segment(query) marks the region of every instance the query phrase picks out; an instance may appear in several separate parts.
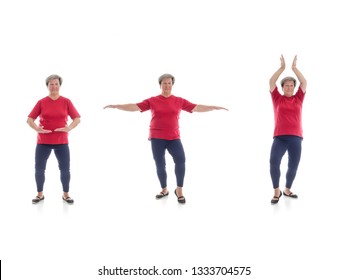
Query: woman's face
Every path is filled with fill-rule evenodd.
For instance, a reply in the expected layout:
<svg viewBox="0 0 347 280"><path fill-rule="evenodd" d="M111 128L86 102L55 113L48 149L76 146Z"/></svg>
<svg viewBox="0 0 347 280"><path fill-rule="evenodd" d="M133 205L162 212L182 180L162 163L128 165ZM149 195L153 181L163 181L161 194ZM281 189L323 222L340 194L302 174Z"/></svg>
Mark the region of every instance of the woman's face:
<svg viewBox="0 0 347 280"><path fill-rule="evenodd" d="M162 92L167 94L169 93L170 95L172 88L173 84L172 83L172 79L170 78L166 78L162 80L161 85Z"/></svg>
<svg viewBox="0 0 347 280"><path fill-rule="evenodd" d="M292 81L286 81L283 85L282 90L283 88L284 96L289 97L291 97L293 95L295 86L294 87L294 82Z"/></svg>
<svg viewBox="0 0 347 280"><path fill-rule="evenodd" d="M60 85L59 80L60 79L53 79L48 82L48 89L51 95L52 94L59 94Z"/></svg>

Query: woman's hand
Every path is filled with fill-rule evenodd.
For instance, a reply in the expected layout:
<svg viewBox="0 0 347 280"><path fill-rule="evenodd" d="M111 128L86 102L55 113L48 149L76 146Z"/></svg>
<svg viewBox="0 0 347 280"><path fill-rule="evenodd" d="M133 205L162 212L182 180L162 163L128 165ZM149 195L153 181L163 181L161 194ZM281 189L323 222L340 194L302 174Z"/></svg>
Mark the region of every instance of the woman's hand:
<svg viewBox="0 0 347 280"><path fill-rule="evenodd" d="M56 130L53 131L58 132L69 132L71 130L67 125L66 127L54 129Z"/></svg>
<svg viewBox="0 0 347 280"><path fill-rule="evenodd" d="M292 65L292 69L295 69L296 68L297 56L298 55L295 55Z"/></svg>
<svg viewBox="0 0 347 280"><path fill-rule="evenodd" d="M48 133L52 133L52 131L51 130L47 130L42 127L38 126L36 130L38 133L47 134Z"/></svg>
<svg viewBox="0 0 347 280"><path fill-rule="evenodd" d="M114 109L117 108L117 105L108 105L106 106L102 109L110 108Z"/></svg>
<svg viewBox="0 0 347 280"><path fill-rule="evenodd" d="M281 64L281 68L284 69L285 69L286 65L285 67L285 61L283 56L282 54L280 58Z"/></svg>
<svg viewBox="0 0 347 280"><path fill-rule="evenodd" d="M214 110L224 110L229 111L227 108L219 106L212 106Z"/></svg>

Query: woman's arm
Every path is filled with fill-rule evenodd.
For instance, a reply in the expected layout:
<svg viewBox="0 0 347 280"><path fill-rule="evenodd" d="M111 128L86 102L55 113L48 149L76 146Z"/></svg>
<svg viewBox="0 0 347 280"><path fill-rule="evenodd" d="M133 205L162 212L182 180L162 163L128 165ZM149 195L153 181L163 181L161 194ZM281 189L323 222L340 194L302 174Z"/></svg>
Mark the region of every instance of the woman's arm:
<svg viewBox="0 0 347 280"><path fill-rule="evenodd" d="M38 133L50 133L53 131L49 130L46 130L39 126L37 126L34 119L29 117L27 120L28 125Z"/></svg>
<svg viewBox="0 0 347 280"><path fill-rule="evenodd" d="M215 110L227 110L227 111L229 110L223 107L217 106L202 105L198 105L191 111L196 112L207 112Z"/></svg>
<svg viewBox="0 0 347 280"><path fill-rule="evenodd" d="M279 69L273 74L269 81L270 90L270 94L276 87L276 83L279 77L285 69L285 61L283 56L282 54L280 59L281 61L281 65Z"/></svg>
<svg viewBox="0 0 347 280"><path fill-rule="evenodd" d="M75 118L70 125L62 128L58 128L53 131L60 132L68 132L77 126L80 122L80 118Z"/></svg>
<svg viewBox="0 0 347 280"><path fill-rule="evenodd" d="M104 109L109 108L118 109L120 110L133 112L136 111L140 111L140 108L136 105L138 104L132 103L128 103L130 104L124 104L112 105L108 105L104 107Z"/></svg>
<svg viewBox="0 0 347 280"><path fill-rule="evenodd" d="M302 91L305 93L306 91L307 82L302 73L298 70L296 66L297 56L295 56L293 61L292 68L293 71L297 77L300 83L300 85L299 85Z"/></svg>

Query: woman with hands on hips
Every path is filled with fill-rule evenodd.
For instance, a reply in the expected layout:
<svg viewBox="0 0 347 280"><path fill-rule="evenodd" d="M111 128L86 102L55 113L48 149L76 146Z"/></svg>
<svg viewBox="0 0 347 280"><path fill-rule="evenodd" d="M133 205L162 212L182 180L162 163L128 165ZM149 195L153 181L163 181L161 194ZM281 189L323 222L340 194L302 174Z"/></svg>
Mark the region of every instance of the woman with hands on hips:
<svg viewBox="0 0 347 280"><path fill-rule="evenodd" d="M35 152L35 177L37 188L37 196L31 202L35 204L44 200L43 189L45 178L45 174L46 164L52 150L53 150L58 161L60 172L60 177L63 188L63 194L62 199L69 204L73 204L74 200L69 195L70 171L70 153L68 143L68 133L80 123L80 115L70 100L60 95L60 87L62 83L62 78L57 75L52 75L46 78L46 85L49 92L48 96L39 100L29 115L27 121L30 127L34 129L37 133L37 144ZM68 116L72 119L71 123L67 126ZM35 121L38 116L40 118L38 126Z"/></svg>
<svg viewBox="0 0 347 280"><path fill-rule="evenodd" d="M279 189L280 173L280 166L282 158L287 151L288 153L288 168L286 174L286 183L283 193L286 197L295 198L299 197L290 190L296 175L301 156L301 146L303 138L302 119L302 107L306 91L307 82L303 75L297 68L297 56L295 56L291 67L300 84L295 94L296 79L293 77L285 77L280 82L283 93L283 95L279 93L276 83L279 77L286 68L284 57L281 54L281 67L271 76L269 83L273 105L275 121L274 135L270 158L270 173L274 191L274 195L271 201L272 204L277 204L283 192Z"/></svg>
<svg viewBox="0 0 347 280"><path fill-rule="evenodd" d="M182 97L177 97L171 93L175 80L174 76L170 74L163 74L158 79L161 90L161 94L147 99L139 103L135 103L116 105L108 105L103 108L113 108L126 111L138 111L143 112L151 109L152 117L150 127L149 139L151 143L152 152L156 167L157 174L161 187L160 193L156 195L156 199L160 199L169 195L167 187L167 179L165 155L166 149L174 159L176 180L177 186L174 192L177 197L178 203L185 203L186 199L183 195L183 188L185 172L185 153L180 139L179 122L179 116L182 109L190 113L195 112L206 112L214 110L227 110L226 108L218 106L199 105L192 103Z"/></svg>

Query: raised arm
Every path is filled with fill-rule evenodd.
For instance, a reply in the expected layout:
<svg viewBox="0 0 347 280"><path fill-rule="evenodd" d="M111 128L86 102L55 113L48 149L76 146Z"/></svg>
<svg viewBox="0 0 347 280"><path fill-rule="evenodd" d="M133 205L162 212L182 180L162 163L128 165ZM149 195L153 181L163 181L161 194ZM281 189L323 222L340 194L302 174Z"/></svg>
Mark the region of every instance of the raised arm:
<svg viewBox="0 0 347 280"><path fill-rule="evenodd" d="M202 105L198 105L191 111L196 112L207 112L215 110L227 110L227 111L229 110L223 107L217 106Z"/></svg>
<svg viewBox="0 0 347 280"><path fill-rule="evenodd" d="M104 109L109 108L117 109L125 111L135 112L136 111L140 111L140 108L136 105L138 104L132 103L128 103L130 104L124 104L112 105L108 105L104 107Z"/></svg>
<svg viewBox="0 0 347 280"><path fill-rule="evenodd" d="M295 56L292 64L292 69L295 74L297 77L300 83L300 85L299 85L302 91L305 93L306 91L307 82L302 73L297 69L296 64L297 60L297 56Z"/></svg>
<svg viewBox="0 0 347 280"><path fill-rule="evenodd" d="M269 81L270 90L270 94L276 87L276 83L279 77L285 69L285 61L283 56L282 54L280 59L281 61L281 65L279 69L273 74Z"/></svg>

